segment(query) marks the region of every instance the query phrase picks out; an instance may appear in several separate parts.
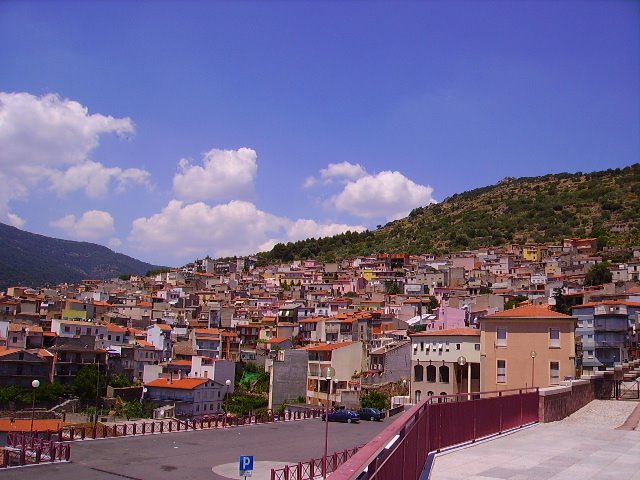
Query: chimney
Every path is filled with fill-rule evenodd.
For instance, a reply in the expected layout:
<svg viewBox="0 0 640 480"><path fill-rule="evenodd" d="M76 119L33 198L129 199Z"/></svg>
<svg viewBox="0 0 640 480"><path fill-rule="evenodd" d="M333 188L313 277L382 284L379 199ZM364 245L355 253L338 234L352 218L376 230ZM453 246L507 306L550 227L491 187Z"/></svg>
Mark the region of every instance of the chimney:
<svg viewBox="0 0 640 480"><path fill-rule="evenodd" d="M170 372L169 384L172 384L173 382L173 372Z"/></svg>

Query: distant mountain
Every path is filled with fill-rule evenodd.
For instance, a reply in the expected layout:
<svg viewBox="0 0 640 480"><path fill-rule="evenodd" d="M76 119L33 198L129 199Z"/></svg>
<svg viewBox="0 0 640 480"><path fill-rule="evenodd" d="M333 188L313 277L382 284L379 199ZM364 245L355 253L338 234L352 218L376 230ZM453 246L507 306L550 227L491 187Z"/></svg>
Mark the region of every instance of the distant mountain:
<svg viewBox="0 0 640 480"><path fill-rule="evenodd" d="M114 252L106 247L91 243L57 239L27 232L5 224L0 223L0 291L12 286L41 286L49 284L53 285L66 282L71 283L78 282L83 279L108 279L124 274L142 274L160 267L140 261L128 256Z"/></svg>
<svg viewBox="0 0 640 480"><path fill-rule="evenodd" d="M640 245L640 163L628 167L588 173L565 173L523 178L505 178L497 184L454 195L439 203L416 208L407 217L390 223L376 230L361 233L349 232L331 237L275 245L271 251L257 254L262 261L268 263L313 258L331 261L342 258L380 253L443 253L511 243L544 242L559 242L568 237L597 237L599 246L627 247Z"/></svg>

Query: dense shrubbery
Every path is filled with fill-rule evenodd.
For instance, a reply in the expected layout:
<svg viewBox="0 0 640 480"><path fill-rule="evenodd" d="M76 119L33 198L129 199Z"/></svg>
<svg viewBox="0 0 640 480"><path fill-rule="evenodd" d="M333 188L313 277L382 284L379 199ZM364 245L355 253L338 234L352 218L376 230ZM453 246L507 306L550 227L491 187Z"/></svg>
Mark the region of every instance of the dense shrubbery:
<svg viewBox="0 0 640 480"><path fill-rule="evenodd" d="M375 231L349 232L331 237L278 244L269 252L258 254L263 264L313 258L325 261L333 261L355 256L382 253L438 253L506 244L513 242L561 242L563 238L592 236L598 238L598 244L625 247L640 243L640 163L629 167L590 173L560 174L516 179L508 178L493 186L484 187L451 196L443 202L414 209L407 218L391 222ZM607 225L618 222L629 223L630 232L612 233Z"/></svg>

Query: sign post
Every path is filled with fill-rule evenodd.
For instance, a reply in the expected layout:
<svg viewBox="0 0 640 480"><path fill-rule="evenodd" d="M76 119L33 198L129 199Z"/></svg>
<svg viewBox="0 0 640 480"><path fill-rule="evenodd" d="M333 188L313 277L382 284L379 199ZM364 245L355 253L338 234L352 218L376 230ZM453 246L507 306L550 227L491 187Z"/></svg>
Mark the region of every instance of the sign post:
<svg viewBox="0 0 640 480"><path fill-rule="evenodd" d="M239 476L244 478L251 477L252 475L254 460L254 456L239 456Z"/></svg>

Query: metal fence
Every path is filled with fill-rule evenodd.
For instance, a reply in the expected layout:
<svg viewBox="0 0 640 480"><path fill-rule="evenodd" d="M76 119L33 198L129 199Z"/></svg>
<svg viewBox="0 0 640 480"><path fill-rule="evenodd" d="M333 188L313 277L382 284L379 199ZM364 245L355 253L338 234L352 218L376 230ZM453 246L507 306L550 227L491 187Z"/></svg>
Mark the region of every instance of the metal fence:
<svg viewBox="0 0 640 480"><path fill-rule="evenodd" d="M468 395L437 396L427 398L402 415L371 442L360 449L357 454L332 474L332 480L372 479L379 480L394 480L400 478L409 480L418 479L421 474L429 453L453 446L470 442L538 421L538 409L539 397L537 389L524 389L496 392Z"/></svg>
<svg viewBox="0 0 640 480"><path fill-rule="evenodd" d="M69 441L109 438L197 430L223 428L246 425L317 418L321 417L324 409L308 409L304 411L291 412L287 411L280 415L269 412L262 414L247 415L235 417L223 415L217 415L200 419L186 420L171 419L134 422L110 425L100 423L88 425L63 427L57 430L39 431L38 436L44 440Z"/></svg>
<svg viewBox="0 0 640 480"><path fill-rule="evenodd" d="M31 464L50 463L58 461L70 461L71 446L60 442L52 441L36 437L29 434L10 432L7 436L7 446L1 449L1 453L0 468L6 468L16 466L22 466Z"/></svg>
<svg viewBox="0 0 640 480"><path fill-rule="evenodd" d="M323 458L315 458L308 461L300 462L296 464L286 465L280 469L271 469L271 480L312 480L316 478L324 476L323 468L324 466ZM361 447L356 447L352 449L348 449L328 455L326 461L327 474L333 472L355 454Z"/></svg>

